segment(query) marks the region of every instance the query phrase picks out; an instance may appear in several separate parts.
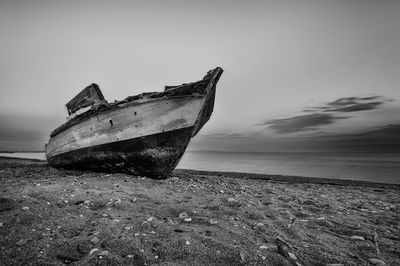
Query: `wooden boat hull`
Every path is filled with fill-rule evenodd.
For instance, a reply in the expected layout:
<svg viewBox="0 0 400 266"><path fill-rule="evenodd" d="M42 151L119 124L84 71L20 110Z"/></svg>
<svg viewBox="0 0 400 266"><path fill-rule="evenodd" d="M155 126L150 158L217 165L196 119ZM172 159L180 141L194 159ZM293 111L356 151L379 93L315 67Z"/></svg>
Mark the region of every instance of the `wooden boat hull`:
<svg viewBox="0 0 400 266"><path fill-rule="evenodd" d="M178 163L191 139L203 126L209 119L213 110L216 86L217 81L222 73L222 69L218 68L209 72L202 81L166 88L166 92L157 95L153 98L143 100L139 99L118 102L101 109L91 110L72 120L62 125L53 132L45 149L48 162L55 167L73 169L79 169L106 172L120 172L157 178L163 178L168 176Z"/></svg>
<svg viewBox="0 0 400 266"><path fill-rule="evenodd" d="M193 131L193 126L161 133L135 138L92 146L75 150L48 158L51 165L55 165L59 167L66 168L90 170L105 172L118 172L151 177L156 178L163 178L171 172L182 157L189 142Z"/></svg>

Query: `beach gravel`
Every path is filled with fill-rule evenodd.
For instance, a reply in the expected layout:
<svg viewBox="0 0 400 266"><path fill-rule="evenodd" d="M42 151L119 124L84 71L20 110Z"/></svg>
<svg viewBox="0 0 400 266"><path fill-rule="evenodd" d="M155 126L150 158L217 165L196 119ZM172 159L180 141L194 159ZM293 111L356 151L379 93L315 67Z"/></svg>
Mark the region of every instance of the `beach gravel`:
<svg viewBox="0 0 400 266"><path fill-rule="evenodd" d="M120 174L113 174L53 169L46 162L35 160L0 158L0 223L0 265L242 265L384 265L400 265L400 196L400 185L299 177L179 170L175 170L169 179L157 180Z"/></svg>

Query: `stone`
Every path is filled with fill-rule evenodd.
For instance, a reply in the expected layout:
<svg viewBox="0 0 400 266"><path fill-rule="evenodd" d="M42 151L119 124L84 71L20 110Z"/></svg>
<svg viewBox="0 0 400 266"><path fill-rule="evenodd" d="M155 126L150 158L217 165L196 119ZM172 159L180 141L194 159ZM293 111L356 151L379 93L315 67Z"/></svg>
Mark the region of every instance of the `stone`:
<svg viewBox="0 0 400 266"><path fill-rule="evenodd" d="M261 249L268 249L268 246L264 245L262 245L258 248Z"/></svg>
<svg viewBox="0 0 400 266"><path fill-rule="evenodd" d="M25 206L20 209L24 210L28 210L31 209L27 206Z"/></svg>
<svg viewBox="0 0 400 266"><path fill-rule="evenodd" d="M28 241L27 239L22 239L20 240L16 243L18 246L22 246L26 244Z"/></svg>
<svg viewBox="0 0 400 266"><path fill-rule="evenodd" d="M244 263L246 262L247 252L245 250L241 250L239 254L241 259L241 262Z"/></svg>
<svg viewBox="0 0 400 266"><path fill-rule="evenodd" d="M288 254L290 258L290 259L295 260L297 260L297 257L295 256L296 255L290 252L288 252Z"/></svg>
<svg viewBox="0 0 400 266"><path fill-rule="evenodd" d="M91 243L96 244L98 244L100 241L98 237L94 237L91 241Z"/></svg>
<svg viewBox="0 0 400 266"><path fill-rule="evenodd" d="M225 202L224 202L227 207L239 207L241 205L239 201L234 198L227 198L229 199L225 200Z"/></svg>
<svg viewBox="0 0 400 266"><path fill-rule="evenodd" d="M188 217L189 216L186 212L182 212L177 216L181 219L183 219Z"/></svg>
<svg viewBox="0 0 400 266"><path fill-rule="evenodd" d="M97 248L93 248L95 249L91 249L89 253L89 255L90 255L100 250Z"/></svg>
<svg viewBox="0 0 400 266"><path fill-rule="evenodd" d="M152 222L154 219L154 217L150 217L146 220L149 222Z"/></svg>
<svg viewBox="0 0 400 266"><path fill-rule="evenodd" d="M210 225L214 225L219 223L215 220L213 219L210 219L209 222Z"/></svg>
<svg viewBox="0 0 400 266"><path fill-rule="evenodd" d="M185 244L187 245L190 245L190 243L187 239Z"/></svg>
<svg viewBox="0 0 400 266"><path fill-rule="evenodd" d="M385 265L387 264L383 261L376 258L370 258L369 261L371 264L376 265Z"/></svg>
<svg viewBox="0 0 400 266"><path fill-rule="evenodd" d="M102 251L96 255L100 256L108 256L109 255L109 251L105 250L103 251Z"/></svg>
<svg viewBox="0 0 400 266"><path fill-rule="evenodd" d="M353 240L364 241L365 240L364 237L358 236L351 236L350 239Z"/></svg>
<svg viewBox="0 0 400 266"><path fill-rule="evenodd" d="M151 227L150 223L146 221L142 223L142 228L145 230L149 230Z"/></svg>
<svg viewBox="0 0 400 266"><path fill-rule="evenodd" d="M192 218L184 218L184 221L187 222L191 222L192 220Z"/></svg>

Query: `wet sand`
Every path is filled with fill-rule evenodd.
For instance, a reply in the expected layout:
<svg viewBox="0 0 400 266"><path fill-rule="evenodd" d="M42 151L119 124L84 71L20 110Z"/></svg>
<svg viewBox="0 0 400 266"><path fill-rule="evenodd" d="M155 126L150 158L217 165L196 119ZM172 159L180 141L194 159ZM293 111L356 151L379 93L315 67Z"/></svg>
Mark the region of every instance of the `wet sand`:
<svg viewBox="0 0 400 266"><path fill-rule="evenodd" d="M171 178L164 180L157 180L120 174L110 174L53 169L44 161L9 158L0 158L0 265L249 265L327 265L331 264L360 265L400 265L400 185L373 183L341 180L231 173L176 170Z"/></svg>

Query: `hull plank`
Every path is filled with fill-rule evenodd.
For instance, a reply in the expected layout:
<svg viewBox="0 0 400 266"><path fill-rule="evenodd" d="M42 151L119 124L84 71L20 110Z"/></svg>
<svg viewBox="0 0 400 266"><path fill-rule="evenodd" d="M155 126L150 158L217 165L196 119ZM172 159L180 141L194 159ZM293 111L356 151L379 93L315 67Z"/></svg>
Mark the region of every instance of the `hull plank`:
<svg viewBox="0 0 400 266"><path fill-rule="evenodd" d="M126 106L119 109L97 115L86 120L68 129L54 137L47 147L48 152L48 157L50 157L77 149L113 142L144 136L191 126L193 126L196 120L195 114L199 112L204 102L204 98L191 98L180 99L168 99L140 104L141 105Z"/></svg>
<svg viewBox="0 0 400 266"><path fill-rule="evenodd" d="M162 178L169 174L175 167L184 153L187 146L191 138L193 127L188 127L182 129L121 141L83 148L52 157L48 159L50 163L66 169L84 169L105 172L120 172L137 175L143 175L155 178Z"/></svg>

